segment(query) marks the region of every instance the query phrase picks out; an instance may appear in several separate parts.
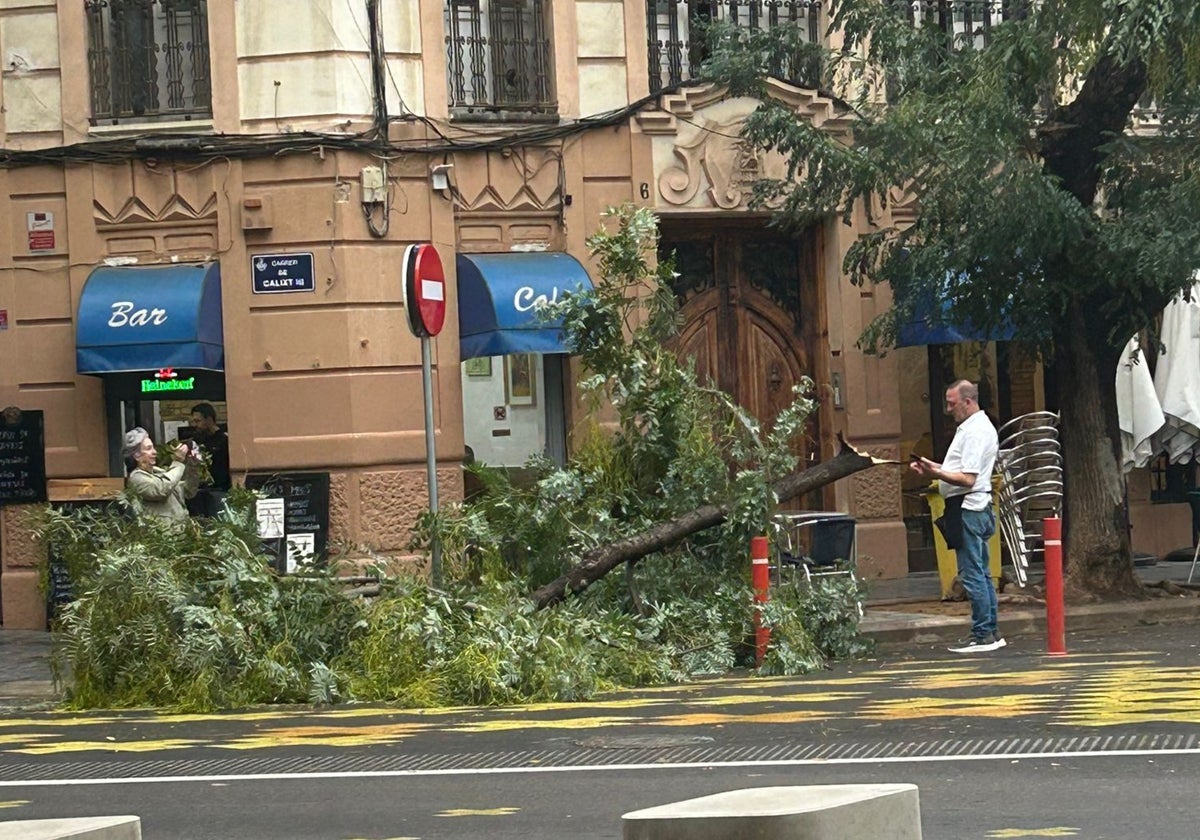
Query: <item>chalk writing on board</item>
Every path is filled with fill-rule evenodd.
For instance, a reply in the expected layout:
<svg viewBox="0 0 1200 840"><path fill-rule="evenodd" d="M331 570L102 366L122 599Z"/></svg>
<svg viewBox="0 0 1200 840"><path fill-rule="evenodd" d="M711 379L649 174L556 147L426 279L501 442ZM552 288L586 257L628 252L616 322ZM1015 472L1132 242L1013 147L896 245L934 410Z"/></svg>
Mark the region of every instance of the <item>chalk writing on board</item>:
<svg viewBox="0 0 1200 840"><path fill-rule="evenodd" d="M260 532L276 556L276 566L281 572L294 571L301 556L308 560L323 558L327 549L329 524L329 473L280 473L268 475L254 474L247 477L246 488L260 491L266 498L259 501ZM262 501L270 501L282 508L282 534L269 538L262 531ZM302 550L288 549L293 545L301 546Z"/></svg>
<svg viewBox="0 0 1200 840"><path fill-rule="evenodd" d="M47 500L43 411L37 410L22 410L16 407L9 407L0 412L0 504L23 504L43 502Z"/></svg>

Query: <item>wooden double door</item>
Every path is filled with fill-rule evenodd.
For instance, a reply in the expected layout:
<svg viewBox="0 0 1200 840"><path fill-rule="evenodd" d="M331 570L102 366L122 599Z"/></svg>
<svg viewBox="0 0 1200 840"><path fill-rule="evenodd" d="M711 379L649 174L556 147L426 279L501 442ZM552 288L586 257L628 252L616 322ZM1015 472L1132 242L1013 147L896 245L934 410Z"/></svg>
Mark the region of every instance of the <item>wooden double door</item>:
<svg viewBox="0 0 1200 840"><path fill-rule="evenodd" d="M663 222L660 241L660 258L675 255L675 292L680 303L683 322L677 346L680 356L694 358L698 377L724 390L765 425L793 400L793 387L805 376L821 381L815 366L823 330L817 268L819 261L816 229L794 237L781 235L760 225L708 224ZM797 444L798 454L810 462L821 457L819 410L811 415L807 434Z"/></svg>

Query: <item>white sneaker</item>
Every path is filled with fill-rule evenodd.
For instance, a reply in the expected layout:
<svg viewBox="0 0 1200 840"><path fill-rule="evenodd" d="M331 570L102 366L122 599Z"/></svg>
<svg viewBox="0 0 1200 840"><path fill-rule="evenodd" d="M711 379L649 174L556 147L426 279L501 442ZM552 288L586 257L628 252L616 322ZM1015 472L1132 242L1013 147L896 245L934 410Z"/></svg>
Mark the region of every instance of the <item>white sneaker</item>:
<svg viewBox="0 0 1200 840"><path fill-rule="evenodd" d="M993 651L1006 644L1002 639L998 642L993 638L976 637L972 636L965 641L948 648L950 652L967 654L987 652Z"/></svg>

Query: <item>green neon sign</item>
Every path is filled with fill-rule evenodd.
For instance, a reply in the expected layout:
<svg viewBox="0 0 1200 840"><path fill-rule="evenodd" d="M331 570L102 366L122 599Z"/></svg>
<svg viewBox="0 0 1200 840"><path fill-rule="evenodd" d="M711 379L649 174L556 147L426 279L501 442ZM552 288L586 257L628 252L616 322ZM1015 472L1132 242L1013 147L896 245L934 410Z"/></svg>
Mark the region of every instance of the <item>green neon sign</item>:
<svg viewBox="0 0 1200 840"><path fill-rule="evenodd" d="M141 380L141 392L145 393L169 391L173 392L178 391L193 391L195 378L194 376L187 379L173 380L163 380L147 379Z"/></svg>

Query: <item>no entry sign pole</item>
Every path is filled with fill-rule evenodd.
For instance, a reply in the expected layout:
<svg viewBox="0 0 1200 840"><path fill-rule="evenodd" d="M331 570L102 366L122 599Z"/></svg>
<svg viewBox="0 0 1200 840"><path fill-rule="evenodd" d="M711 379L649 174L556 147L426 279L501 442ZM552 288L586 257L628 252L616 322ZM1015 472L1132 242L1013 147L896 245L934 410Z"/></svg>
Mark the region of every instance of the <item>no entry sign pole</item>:
<svg viewBox="0 0 1200 840"><path fill-rule="evenodd" d="M432 382L431 337L425 336L421 338L423 391L425 418L425 437L427 461L427 477L430 512L436 518L439 510L438 491L436 468L436 444L434 426ZM441 552L440 539L434 527L431 540L431 578L434 586L441 586Z"/></svg>
<svg viewBox="0 0 1200 840"><path fill-rule="evenodd" d="M436 465L436 444L433 407L431 337L437 335L443 327L445 315L445 276L439 254L432 244L409 245L405 252L402 269L402 293L411 331L421 339L427 478L430 511L434 519L434 526L431 531L430 566L432 584L439 588L442 580L440 536L438 532L437 515L439 510Z"/></svg>

